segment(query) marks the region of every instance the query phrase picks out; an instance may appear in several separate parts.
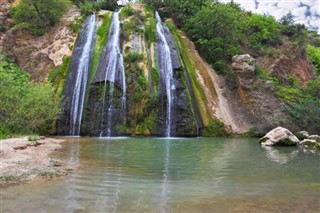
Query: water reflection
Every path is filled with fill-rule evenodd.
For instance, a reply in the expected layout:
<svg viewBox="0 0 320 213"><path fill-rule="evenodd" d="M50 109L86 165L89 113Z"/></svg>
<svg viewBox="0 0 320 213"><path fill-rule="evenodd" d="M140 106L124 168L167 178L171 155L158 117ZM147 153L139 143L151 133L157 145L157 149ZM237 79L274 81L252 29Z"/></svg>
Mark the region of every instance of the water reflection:
<svg viewBox="0 0 320 213"><path fill-rule="evenodd" d="M65 211L68 212L73 212L76 210L81 208L80 205L76 199L79 195L76 189L75 190L77 178L77 172L76 172L80 164L80 158L79 160L80 150L80 138L73 137L75 138L71 138L71 143L74 145L70 147L68 164L72 167L74 171L70 176L71 177L67 180L66 189L67 191L65 199L68 201Z"/></svg>
<svg viewBox="0 0 320 213"><path fill-rule="evenodd" d="M262 146L262 148L266 151L266 155L269 160L270 158L270 160L280 164L286 164L290 161L292 160L298 155L299 151L300 150L296 149L290 152L285 152L283 149L281 152L280 148L277 148L269 146Z"/></svg>
<svg viewBox="0 0 320 213"><path fill-rule="evenodd" d="M104 212L108 213L151 212L285 212L317 212L320 208L319 199L320 195L319 184L320 180L318 156L302 152L296 153L297 148L272 148L262 149L256 140L215 138L171 139L141 138L113 139L72 138L59 153L73 165L74 173L59 181L42 184L26 185L4 189L3 204L3 212Z"/></svg>
<svg viewBox="0 0 320 213"><path fill-rule="evenodd" d="M162 187L160 202L160 211L161 213L165 213L166 211L167 203L168 197L169 199L168 191L169 186L168 181L169 172L170 154L170 140L166 140L165 142L164 153L164 167L162 171Z"/></svg>

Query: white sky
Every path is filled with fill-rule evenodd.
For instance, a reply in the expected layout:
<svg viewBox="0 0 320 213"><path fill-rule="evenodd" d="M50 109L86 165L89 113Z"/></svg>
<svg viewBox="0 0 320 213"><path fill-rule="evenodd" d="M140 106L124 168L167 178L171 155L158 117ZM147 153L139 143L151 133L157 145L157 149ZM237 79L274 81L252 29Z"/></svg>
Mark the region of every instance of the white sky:
<svg viewBox="0 0 320 213"><path fill-rule="evenodd" d="M318 31L320 34L320 0L234 0L234 2L239 3L245 10L249 10L256 13L271 15L275 17L278 21L283 15L290 13L295 16L295 21L299 23L305 24L310 29ZM229 2L232 0L220 0L220 2Z"/></svg>

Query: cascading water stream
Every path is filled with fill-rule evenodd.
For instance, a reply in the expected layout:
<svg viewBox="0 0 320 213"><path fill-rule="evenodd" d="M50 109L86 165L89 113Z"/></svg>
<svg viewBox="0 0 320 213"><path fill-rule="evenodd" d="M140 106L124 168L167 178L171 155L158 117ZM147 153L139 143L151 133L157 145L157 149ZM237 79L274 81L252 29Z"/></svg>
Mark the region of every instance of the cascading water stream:
<svg viewBox="0 0 320 213"><path fill-rule="evenodd" d="M163 28L161 19L158 13L158 12L155 13L157 22L156 29L157 35L161 42L158 43L158 49L162 49L161 50L162 55L158 58L160 58L159 62L160 74L164 79L165 83L166 96L167 100L166 115L166 137L171 137L172 111L173 91L174 87L173 82L173 69L171 55L170 47L169 46L164 33L164 28Z"/></svg>
<svg viewBox="0 0 320 213"><path fill-rule="evenodd" d="M120 50L120 32L121 32L119 16L120 11L114 13L110 29L108 40L105 51L107 51L108 55L107 61L105 69L104 86L104 91L102 109L101 128L100 137L105 136L110 137L112 133L112 124L113 110L114 106L112 102L113 102L116 77L120 77L120 81L122 92L122 115L125 116L126 100L126 90L125 73L123 63L123 57ZM108 102L108 109L106 117L107 117L107 130L105 135L103 127L105 117L104 113L104 109L106 105L106 102ZM108 86L108 96L108 100L106 100L106 92Z"/></svg>
<svg viewBox="0 0 320 213"><path fill-rule="evenodd" d="M74 88L73 88L71 96L70 111L70 125L69 134L72 136L78 136L80 133L85 97L88 80L88 77L90 65L91 52L94 40L95 32L95 24L96 20L95 17L95 13L86 20L85 24L86 28L84 32L84 36L85 42L81 52L79 58L80 59L76 58L71 62L78 65L75 70L76 72ZM71 64L71 68L74 66Z"/></svg>

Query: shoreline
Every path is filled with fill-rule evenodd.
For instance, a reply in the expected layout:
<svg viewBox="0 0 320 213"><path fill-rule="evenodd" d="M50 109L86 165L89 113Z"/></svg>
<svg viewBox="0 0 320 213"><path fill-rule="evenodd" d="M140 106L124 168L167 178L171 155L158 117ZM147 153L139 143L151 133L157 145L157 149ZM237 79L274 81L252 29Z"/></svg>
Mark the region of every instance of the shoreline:
<svg viewBox="0 0 320 213"><path fill-rule="evenodd" d="M8 186L12 184L16 184L43 179L50 179L60 177L68 174L72 169L65 163L54 158L51 154L62 148L61 143L66 141L63 139L59 139L42 137L38 140L33 142L28 141L28 137L26 135L25 137L4 139L5 140L0 140L0 186Z"/></svg>

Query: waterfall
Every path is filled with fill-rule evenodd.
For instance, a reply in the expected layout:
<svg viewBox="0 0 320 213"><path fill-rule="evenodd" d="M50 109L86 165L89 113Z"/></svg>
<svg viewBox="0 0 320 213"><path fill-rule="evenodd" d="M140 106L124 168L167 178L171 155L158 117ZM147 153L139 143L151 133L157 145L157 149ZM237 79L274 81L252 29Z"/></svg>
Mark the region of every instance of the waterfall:
<svg viewBox="0 0 320 213"><path fill-rule="evenodd" d="M74 52L71 64L70 71L67 88L66 89L70 94L65 95L70 99L70 125L69 134L72 136L78 136L80 133L85 97L88 80L88 77L91 59L91 52L93 47L95 32L95 14L94 14L87 18L83 25L83 27L78 38L76 46Z"/></svg>
<svg viewBox="0 0 320 213"><path fill-rule="evenodd" d="M121 32L119 16L120 11L113 14L112 21L108 38L108 41L104 51L102 59L103 61L99 63L98 72L104 74L103 78L104 84L104 89L102 109L100 137L105 136L110 137L112 133L113 124L112 123L113 119L112 119L115 108L113 103L115 88L115 84L118 83L122 90L121 105L122 116L125 117L126 105L126 87L125 74L123 62L123 57L120 50L120 32ZM107 128L105 132L103 125L105 121L105 117L107 120ZM106 105L108 107L107 112L108 113L104 113ZM108 88L108 99L106 99L106 94ZM99 75L95 77L98 79Z"/></svg>
<svg viewBox="0 0 320 213"><path fill-rule="evenodd" d="M167 102L166 111L166 136L169 137L171 136L172 110L173 92L174 88L173 79L173 68L170 48L166 39L161 19L158 13L159 12L156 12L156 16L157 22L156 28L157 36L160 41L158 43L158 48L161 53L159 57L159 61L160 75L164 80L166 95Z"/></svg>

